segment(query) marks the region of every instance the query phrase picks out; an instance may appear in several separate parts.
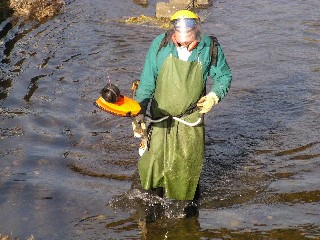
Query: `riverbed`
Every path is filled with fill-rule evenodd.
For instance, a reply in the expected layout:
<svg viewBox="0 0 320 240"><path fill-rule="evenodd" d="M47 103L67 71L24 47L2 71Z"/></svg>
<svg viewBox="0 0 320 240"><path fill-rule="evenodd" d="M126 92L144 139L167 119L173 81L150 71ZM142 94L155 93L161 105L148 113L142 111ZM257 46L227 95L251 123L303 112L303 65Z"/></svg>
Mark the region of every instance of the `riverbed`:
<svg viewBox="0 0 320 240"><path fill-rule="evenodd" d="M0 234L7 234L13 238L56 239L280 239L288 240L320 239L320 94L320 21L318 0L214 1L212 8L198 10L202 20L202 31L218 38L233 73L233 81L229 94L205 117L206 133L205 160L200 182L201 194L198 216L183 218L177 213L177 206L165 205L166 214L161 214L152 222L145 222L145 213L160 202L138 189L137 165L139 141L133 137L130 118L114 116L99 109L93 104L100 94L100 90L108 83L116 84L124 95L132 96L131 83L140 77L146 53L153 38L166 30L153 22L127 23L127 19L143 15L154 17L156 1L150 1L149 6L143 7L131 1L94 1L76 0L67 2L65 12L42 24L26 23L13 24L10 18L0 24Z"/></svg>

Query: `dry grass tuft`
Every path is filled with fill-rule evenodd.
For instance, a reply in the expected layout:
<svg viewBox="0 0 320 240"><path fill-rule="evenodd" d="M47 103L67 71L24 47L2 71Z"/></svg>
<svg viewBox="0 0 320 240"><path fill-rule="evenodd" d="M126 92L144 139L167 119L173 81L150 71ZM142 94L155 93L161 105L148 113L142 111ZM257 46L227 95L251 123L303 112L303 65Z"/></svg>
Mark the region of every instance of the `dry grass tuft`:
<svg viewBox="0 0 320 240"><path fill-rule="evenodd" d="M133 17L129 17L129 18L122 21L123 22L129 24L138 24L136 25L148 24L152 26L156 26L162 28L167 29L171 27L170 20L166 18L161 18L151 17L143 15L139 15L141 16Z"/></svg>
<svg viewBox="0 0 320 240"><path fill-rule="evenodd" d="M8 236L9 235L4 235L0 234L0 240L13 240L13 239ZM32 234L31 236L26 239L29 240L35 240L35 239ZM20 239L20 238L14 238L14 240L21 240Z"/></svg>
<svg viewBox="0 0 320 240"><path fill-rule="evenodd" d="M9 236L7 235L1 235L0 233L0 240L10 240Z"/></svg>
<svg viewBox="0 0 320 240"><path fill-rule="evenodd" d="M10 6L14 11L14 16L28 20L30 20L43 21L51 18L58 14L64 10L65 2L64 0L10 0Z"/></svg>

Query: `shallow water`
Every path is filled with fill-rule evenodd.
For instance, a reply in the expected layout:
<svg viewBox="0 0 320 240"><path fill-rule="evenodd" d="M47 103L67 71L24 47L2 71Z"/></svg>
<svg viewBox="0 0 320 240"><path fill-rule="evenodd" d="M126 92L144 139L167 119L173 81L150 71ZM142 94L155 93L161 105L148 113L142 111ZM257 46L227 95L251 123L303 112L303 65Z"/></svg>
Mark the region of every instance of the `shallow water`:
<svg viewBox="0 0 320 240"><path fill-rule="evenodd" d="M318 0L270 1L217 1L212 8L201 10L200 15L204 18L203 31L218 36L233 72L234 78L230 92L221 104L206 116L206 143L205 162L201 178L201 193L199 216L180 218L179 205L165 202L136 189L137 181L136 173L139 142L133 138L130 119L112 116L96 108L93 104L103 86L110 82L118 86L124 95L131 96L131 82L139 77L147 49L153 38L164 30L149 24L136 25L122 23L128 17L142 15L155 16L155 1L145 8L128 1L94 1L75 0L67 4L65 13L41 25L25 24L10 25L9 20L0 24L0 66L1 70L0 85L0 233L24 239L33 235L35 239L291 239L320 239L320 149L319 105L320 77L319 55L320 33L319 4ZM158 214L155 221L148 223L144 221L146 212L154 210Z"/></svg>

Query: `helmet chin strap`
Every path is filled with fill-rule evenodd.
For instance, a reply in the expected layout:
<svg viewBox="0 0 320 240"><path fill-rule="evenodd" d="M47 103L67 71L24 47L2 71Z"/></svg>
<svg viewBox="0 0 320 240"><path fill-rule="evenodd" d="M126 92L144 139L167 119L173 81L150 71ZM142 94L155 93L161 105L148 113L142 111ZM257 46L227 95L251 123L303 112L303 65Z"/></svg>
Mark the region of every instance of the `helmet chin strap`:
<svg viewBox="0 0 320 240"><path fill-rule="evenodd" d="M193 49L197 47L198 43L198 42L199 41L196 40L192 41L192 42L188 44L187 49L187 50L191 52ZM181 44L177 42L175 35L176 34L172 34L171 40L172 40L176 47L180 47L182 46Z"/></svg>

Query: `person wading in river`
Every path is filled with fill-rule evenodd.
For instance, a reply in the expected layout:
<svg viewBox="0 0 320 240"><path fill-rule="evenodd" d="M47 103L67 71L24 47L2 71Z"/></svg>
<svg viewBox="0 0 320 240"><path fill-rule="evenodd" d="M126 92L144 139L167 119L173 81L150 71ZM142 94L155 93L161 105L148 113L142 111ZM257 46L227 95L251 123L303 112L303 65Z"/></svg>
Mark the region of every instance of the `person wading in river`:
<svg viewBox="0 0 320 240"><path fill-rule="evenodd" d="M155 119L165 116L172 116L164 121L152 124L149 131L149 142L146 150L139 160L138 167L142 188L146 190L155 190L159 196L174 200L194 200L204 160L204 146L205 136L203 123L193 127L188 126L171 118L176 116L190 122L194 121L199 118L199 114L207 113L226 96L231 84L232 76L230 69L226 61L222 48L216 39L201 33L199 17L193 12L186 10L180 10L171 17L173 29L156 37L151 44L146 57L138 88L135 95L135 100L137 100L142 108L141 112L135 119L140 123L144 123L145 115L151 99L150 116ZM206 82L209 75L214 79L211 90L206 94Z"/></svg>

